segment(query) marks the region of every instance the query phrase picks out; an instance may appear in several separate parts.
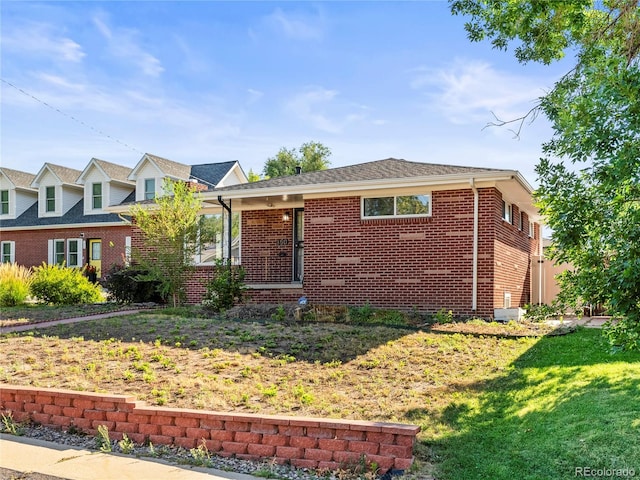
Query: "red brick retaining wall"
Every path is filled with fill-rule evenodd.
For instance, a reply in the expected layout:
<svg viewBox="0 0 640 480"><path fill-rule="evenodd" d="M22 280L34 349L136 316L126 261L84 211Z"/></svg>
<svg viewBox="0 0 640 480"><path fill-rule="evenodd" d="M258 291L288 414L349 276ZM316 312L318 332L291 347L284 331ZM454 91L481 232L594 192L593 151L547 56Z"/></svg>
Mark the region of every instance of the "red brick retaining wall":
<svg viewBox="0 0 640 480"><path fill-rule="evenodd" d="M289 463L295 467L334 470L357 464L363 455L368 463L375 462L383 473L391 469L406 470L412 463L414 446L419 427L413 425L315 418L224 413L208 411L148 406L131 396L81 392L55 389L0 385L0 411L10 411L16 421L31 421L58 428L67 428L72 425L90 435L95 435L99 425L106 425L112 439L121 439L124 433L136 443L173 444L189 449L196 447L204 440L208 450L222 456L232 456L247 460L274 459L279 463Z"/></svg>

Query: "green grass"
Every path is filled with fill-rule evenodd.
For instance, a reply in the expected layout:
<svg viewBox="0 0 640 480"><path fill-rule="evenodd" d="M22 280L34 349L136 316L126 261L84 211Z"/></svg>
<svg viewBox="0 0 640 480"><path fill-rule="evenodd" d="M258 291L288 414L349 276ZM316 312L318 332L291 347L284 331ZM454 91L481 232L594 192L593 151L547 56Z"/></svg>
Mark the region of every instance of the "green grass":
<svg viewBox="0 0 640 480"><path fill-rule="evenodd" d="M440 438L426 441L439 460L439 470L443 479L576 479L576 468L607 469L633 469L640 474L640 359L638 354L625 353L609 354L599 331L584 329L573 335L543 338L513 362L513 367L507 374L475 384L464 397L449 404L441 414L452 430Z"/></svg>
<svg viewBox="0 0 640 480"><path fill-rule="evenodd" d="M464 325L452 324L422 331L398 326L321 323L284 324L271 320L260 322L183 317L186 312L150 313L59 326L30 332L0 336L0 382L134 395L152 405L225 411L346 418L419 424L421 428L416 449L416 464L406 478L424 479L434 472L438 480L471 479L575 479L575 468L640 468L640 355L627 353L609 354L608 347L599 330L580 329L564 336L522 337L532 330L514 324L505 326L475 322Z"/></svg>

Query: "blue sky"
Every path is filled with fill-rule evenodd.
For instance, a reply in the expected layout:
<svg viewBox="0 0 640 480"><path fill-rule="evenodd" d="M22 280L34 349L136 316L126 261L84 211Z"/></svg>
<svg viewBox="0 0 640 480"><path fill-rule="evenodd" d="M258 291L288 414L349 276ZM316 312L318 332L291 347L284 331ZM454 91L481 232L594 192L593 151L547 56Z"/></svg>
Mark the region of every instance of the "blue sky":
<svg viewBox="0 0 640 480"><path fill-rule="evenodd" d="M507 120L525 114L564 71L562 66L518 65L511 53L492 50L488 44L472 44L466 38L463 18L450 15L446 1L402 2L226 2L219 1L169 2L45 2L5 1L1 3L1 166L36 173L46 161L82 170L93 157L133 167L145 151L187 164L239 160L245 171L261 172L266 159L275 155L281 147L294 148L309 140L321 142L332 150L331 166L341 166L390 157L425 162L517 169L535 186L534 166L541 154L540 144L552 134L543 117L525 127L518 141L507 128L483 128L495 115Z"/></svg>

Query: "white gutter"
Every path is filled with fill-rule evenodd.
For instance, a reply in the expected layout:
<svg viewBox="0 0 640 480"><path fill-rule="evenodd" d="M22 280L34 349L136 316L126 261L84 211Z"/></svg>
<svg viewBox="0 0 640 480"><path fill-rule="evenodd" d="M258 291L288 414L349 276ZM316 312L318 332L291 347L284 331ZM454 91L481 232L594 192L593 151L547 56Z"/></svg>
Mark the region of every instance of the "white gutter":
<svg viewBox="0 0 640 480"><path fill-rule="evenodd" d="M543 272L545 261L543 255L544 250L543 250L542 227L539 223L538 244L539 257L538 274L538 300L540 305L544 303L542 298ZM535 234L535 225L534 227L534 236Z"/></svg>
<svg viewBox="0 0 640 480"><path fill-rule="evenodd" d="M473 230L473 247L472 270L472 311L477 311L478 271L478 248L479 226L479 194L475 184L474 177L469 180L474 196Z"/></svg>

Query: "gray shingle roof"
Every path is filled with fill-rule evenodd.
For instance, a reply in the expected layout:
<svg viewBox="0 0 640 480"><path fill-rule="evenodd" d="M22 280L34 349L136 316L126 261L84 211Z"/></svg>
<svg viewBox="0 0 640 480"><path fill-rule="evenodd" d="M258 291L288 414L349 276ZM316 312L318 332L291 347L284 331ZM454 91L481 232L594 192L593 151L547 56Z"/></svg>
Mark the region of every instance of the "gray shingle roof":
<svg viewBox="0 0 640 480"><path fill-rule="evenodd" d="M222 181L223 179L234 166L237 161L229 161L227 162L204 164L195 165L191 166L190 178L198 180L198 182L206 184L209 190L213 189L216 185Z"/></svg>
<svg viewBox="0 0 640 480"><path fill-rule="evenodd" d="M117 214L108 214L84 215L84 200L81 199L67 212L63 216L38 218L38 204L37 202L32 205L21 215L17 219L2 220L2 228L41 226L54 226L76 224L108 223L121 224L123 223Z"/></svg>
<svg viewBox="0 0 640 480"><path fill-rule="evenodd" d="M36 190L30 186L35 178L35 175L30 173L25 172L6 168L0 168L0 171L5 174L8 179L13 183L16 188L23 188L32 190Z"/></svg>
<svg viewBox="0 0 640 480"><path fill-rule="evenodd" d="M105 172L111 179L119 181L129 183L133 183L127 179L132 170L131 168L116 164L110 162L95 158L91 159L105 171Z"/></svg>
<svg viewBox="0 0 640 480"><path fill-rule="evenodd" d="M247 190L265 188L290 187L309 185L314 185L388 179L400 179L424 176L444 176L449 175L500 172L505 170L451 165L414 162L401 159L389 158L365 163L313 172L304 173L255 182L225 187L218 190Z"/></svg>
<svg viewBox="0 0 640 480"><path fill-rule="evenodd" d="M78 178L82 172L78 170L70 168L49 163L44 164L65 184L75 184Z"/></svg>
<svg viewBox="0 0 640 480"><path fill-rule="evenodd" d="M184 180L188 180L190 175L191 170L191 166L180 163L147 153L144 155L154 162L162 171L164 173L169 176Z"/></svg>

